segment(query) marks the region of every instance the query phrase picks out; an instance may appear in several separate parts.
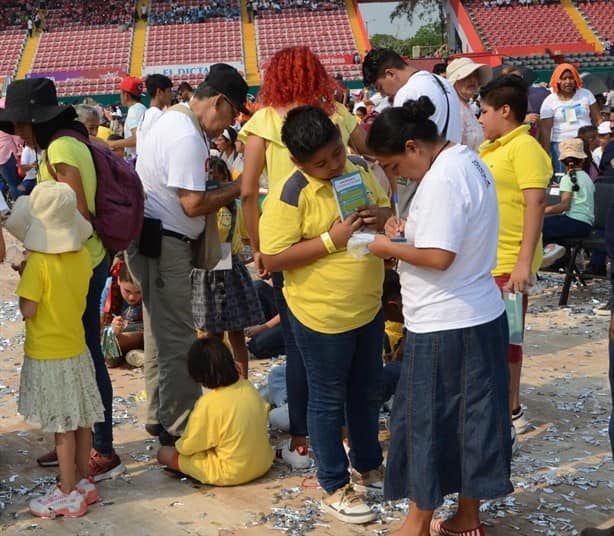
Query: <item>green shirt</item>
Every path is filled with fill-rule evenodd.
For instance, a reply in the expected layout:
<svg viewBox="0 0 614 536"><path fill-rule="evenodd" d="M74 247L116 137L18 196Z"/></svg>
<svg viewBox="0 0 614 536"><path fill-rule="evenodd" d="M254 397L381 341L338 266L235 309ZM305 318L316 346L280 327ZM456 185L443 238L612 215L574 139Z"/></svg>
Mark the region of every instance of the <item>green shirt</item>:
<svg viewBox="0 0 614 536"><path fill-rule="evenodd" d="M581 169L576 172L577 185L579 186L579 191L573 192L573 182L568 174L564 175L561 179L559 188L561 193L566 192L572 193L571 205L569 210L564 213L568 217L588 224L592 226L594 223L594 199L595 187L589 175Z"/></svg>

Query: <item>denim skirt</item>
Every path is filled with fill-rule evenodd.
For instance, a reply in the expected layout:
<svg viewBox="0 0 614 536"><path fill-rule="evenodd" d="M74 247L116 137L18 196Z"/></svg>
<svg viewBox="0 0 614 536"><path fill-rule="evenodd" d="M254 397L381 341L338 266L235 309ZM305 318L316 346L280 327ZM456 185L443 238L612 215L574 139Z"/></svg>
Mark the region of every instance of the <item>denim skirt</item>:
<svg viewBox="0 0 614 536"><path fill-rule="evenodd" d="M491 499L511 493L513 489L510 479L511 449L511 424L509 414L508 327L505 313L493 321L473 327L420 334L408 331L400 377L395 394L391 423L391 439L386 470L385 497L390 500L409 498L422 510L431 510L441 505L445 495L458 492L468 499Z"/></svg>

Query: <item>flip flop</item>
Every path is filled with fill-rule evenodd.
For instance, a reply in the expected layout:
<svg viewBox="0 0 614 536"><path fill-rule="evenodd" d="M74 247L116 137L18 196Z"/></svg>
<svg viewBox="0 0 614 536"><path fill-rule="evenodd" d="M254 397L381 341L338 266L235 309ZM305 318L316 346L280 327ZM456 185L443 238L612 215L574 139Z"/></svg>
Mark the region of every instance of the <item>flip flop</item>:
<svg viewBox="0 0 614 536"><path fill-rule="evenodd" d="M435 519L431 521L430 528L432 536L487 536L483 525L479 525L478 527L471 529L467 529L460 531L454 530L444 527L443 523L447 520L441 519Z"/></svg>

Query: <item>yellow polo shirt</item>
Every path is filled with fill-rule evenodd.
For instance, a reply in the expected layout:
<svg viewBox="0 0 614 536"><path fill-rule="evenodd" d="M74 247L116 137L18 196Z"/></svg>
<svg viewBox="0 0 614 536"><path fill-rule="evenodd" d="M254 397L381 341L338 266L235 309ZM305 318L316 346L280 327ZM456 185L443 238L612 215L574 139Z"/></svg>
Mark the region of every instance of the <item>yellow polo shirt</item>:
<svg viewBox="0 0 614 536"><path fill-rule="evenodd" d="M24 353L32 359L57 359L72 358L84 352L86 347L85 334L82 321L82 317L86 307L86 301L92 269L90 256L85 248L79 251L56 254L46 254L38 252L31 252L16 290L16 294L38 304L37 311L33 318L26 320L26 334L24 348Z"/></svg>
<svg viewBox="0 0 614 536"><path fill-rule="evenodd" d="M284 271L284 294L291 312L306 327L322 333L337 334L361 327L373 320L380 309L384 271L384 261L370 254L360 259L350 256L345 249L328 255L300 268ZM259 228L262 254L271 255L279 254L298 242L315 238L328 231L339 215L337 206L330 181L317 179L296 170L286 180L278 181L265 199ZM348 173L358 170L362 175L371 203L380 207L390 207L389 201L380 185L370 172L348 160L343 173Z"/></svg>
<svg viewBox="0 0 614 536"><path fill-rule="evenodd" d="M274 108L266 107L257 111L243 127L239 133L238 138L245 143L250 135L255 135L265 140L267 144L265 157L266 161L265 170L267 174L270 189L279 181L288 177L294 171L295 166L291 160L290 154L281 138L281 134L284 118L280 116ZM347 146L351 134L358 125L356 118L341 104L337 102L335 113L330 117L333 122L339 126L344 144Z"/></svg>
<svg viewBox="0 0 614 536"><path fill-rule="evenodd" d="M85 144L70 136L64 136L53 141L43 153L41 160L37 181L42 182L50 180L54 180L47 168L46 160L49 159L52 166L62 163L77 168L80 173L88 209L92 214L96 214L95 200L97 185L97 177L92 155L89 149ZM106 251L99 236L94 232L92 237L84 244L91 256L92 264L94 268L105 258Z"/></svg>
<svg viewBox="0 0 614 536"><path fill-rule="evenodd" d="M494 277L511 273L518 259L523 235L526 206L523 193L524 189L546 189L553 172L550 157L536 140L528 134L528 126L522 125L497 140L484 142L480 147L480 157L488 166L494 178L499 208L499 236L497 254L497 264L493 272ZM543 246L540 238L533 257L532 272L536 273L542 263Z"/></svg>

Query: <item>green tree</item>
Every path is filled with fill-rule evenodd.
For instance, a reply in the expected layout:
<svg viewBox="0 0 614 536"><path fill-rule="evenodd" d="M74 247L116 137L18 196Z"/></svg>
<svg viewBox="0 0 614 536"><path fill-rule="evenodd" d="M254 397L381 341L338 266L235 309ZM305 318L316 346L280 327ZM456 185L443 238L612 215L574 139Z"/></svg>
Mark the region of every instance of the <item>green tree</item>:
<svg viewBox="0 0 614 536"><path fill-rule="evenodd" d="M439 30L440 38L440 43L444 42L446 38L446 19L445 15L444 4L442 0L400 0L390 16L391 21L398 18L406 18L409 24L416 22L416 20L428 20L433 22Z"/></svg>

